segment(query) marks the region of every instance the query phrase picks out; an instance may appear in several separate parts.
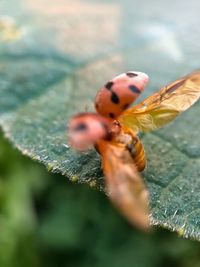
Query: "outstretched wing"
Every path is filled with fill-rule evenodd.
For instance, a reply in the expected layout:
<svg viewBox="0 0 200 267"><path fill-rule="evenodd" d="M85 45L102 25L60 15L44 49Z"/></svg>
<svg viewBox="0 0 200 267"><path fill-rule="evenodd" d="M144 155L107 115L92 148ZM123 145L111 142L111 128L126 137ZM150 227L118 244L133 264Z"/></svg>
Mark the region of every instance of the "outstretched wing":
<svg viewBox="0 0 200 267"><path fill-rule="evenodd" d="M148 215L149 215L148 198L148 192L135 166L132 158L128 150L123 145L115 143L103 141L98 142L98 149L102 157L102 165L105 177L106 187L108 194L115 206L119 208L122 214L132 223L136 225L143 230L148 229L150 225Z"/></svg>
<svg viewBox="0 0 200 267"><path fill-rule="evenodd" d="M134 107L124 112L118 119L121 124L124 128L130 128L136 132L136 133L140 131L145 132L149 131L154 130L163 126L170 122L174 119L180 114L186 110L196 102L200 97L200 71L197 71L186 76L176 81L171 83L162 89Z"/></svg>

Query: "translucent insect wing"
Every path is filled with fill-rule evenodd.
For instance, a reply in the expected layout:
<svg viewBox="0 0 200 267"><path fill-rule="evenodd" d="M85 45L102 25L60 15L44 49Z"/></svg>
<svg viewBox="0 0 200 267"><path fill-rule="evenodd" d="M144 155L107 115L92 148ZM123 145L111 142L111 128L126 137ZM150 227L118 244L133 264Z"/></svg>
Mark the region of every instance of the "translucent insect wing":
<svg viewBox="0 0 200 267"><path fill-rule="evenodd" d="M163 126L175 119L178 115L186 110L194 104L200 97L200 71L197 71L182 78L164 87L158 92L154 94L139 104L132 108L126 111L119 117L119 121L123 127L127 127L133 129L135 132L142 131L144 132L154 130Z"/></svg>

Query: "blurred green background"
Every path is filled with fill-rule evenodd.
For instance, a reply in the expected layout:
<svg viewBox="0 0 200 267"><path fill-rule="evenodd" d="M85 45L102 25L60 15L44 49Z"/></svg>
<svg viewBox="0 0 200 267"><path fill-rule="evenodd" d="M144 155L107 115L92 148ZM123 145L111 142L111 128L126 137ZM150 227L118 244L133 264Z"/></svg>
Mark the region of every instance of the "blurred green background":
<svg viewBox="0 0 200 267"><path fill-rule="evenodd" d="M43 166L23 156L10 145L1 133L0 138L0 267L30 267L34 266L63 267L87 267L91 266L100 267L152 267L200 267L200 246L198 242L180 238L176 234L156 227L151 234L144 234L131 227L113 208L105 195L92 189L87 185L72 184L65 177L49 173Z"/></svg>

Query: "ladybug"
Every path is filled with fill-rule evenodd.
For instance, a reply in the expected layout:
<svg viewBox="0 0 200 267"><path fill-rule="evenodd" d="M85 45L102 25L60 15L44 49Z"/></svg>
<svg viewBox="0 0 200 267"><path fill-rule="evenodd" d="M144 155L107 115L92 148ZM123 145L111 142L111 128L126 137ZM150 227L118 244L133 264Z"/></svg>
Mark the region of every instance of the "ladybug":
<svg viewBox="0 0 200 267"><path fill-rule="evenodd" d="M149 196L148 191L139 173L144 170L146 163L146 157L144 148L141 141L138 136L138 132L146 132L155 130L160 128L172 121L179 115L192 106L200 97L200 71L194 72L171 83L165 86L158 91L135 106L127 109L137 98L144 89L147 84L149 79L147 75L141 72L136 72L130 71L117 76L108 82L98 93L95 100L95 105L97 113L83 113L73 116L69 123L69 141L72 147L80 150L84 150L93 145L101 156L102 162L102 167L105 177L105 183L106 189L110 198L115 205L130 222L136 225L141 229L147 230L150 226L149 213L150 215L149 202Z"/></svg>
<svg viewBox="0 0 200 267"><path fill-rule="evenodd" d="M115 77L104 85L99 91L96 96L95 102L95 106L97 113L103 116L111 119L115 119L135 101L139 96L144 89L148 82L149 78L147 74L141 72L137 72L129 71L129 72L121 74Z"/></svg>

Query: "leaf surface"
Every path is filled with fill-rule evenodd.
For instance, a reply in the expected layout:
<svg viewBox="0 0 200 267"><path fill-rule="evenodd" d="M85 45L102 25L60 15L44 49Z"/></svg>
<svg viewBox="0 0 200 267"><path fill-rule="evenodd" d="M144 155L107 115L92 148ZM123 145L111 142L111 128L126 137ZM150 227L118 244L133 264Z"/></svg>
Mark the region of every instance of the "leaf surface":
<svg viewBox="0 0 200 267"><path fill-rule="evenodd" d="M138 70L148 73L152 79L150 85L143 95L143 99L169 82L199 68L199 53L200 31L198 27L193 30L194 26L199 24L199 14L200 2L193 0L189 2L185 0L181 1L181 13L179 4L171 0L165 1L154 0L149 3L145 1L93 1L43 0L12 0L0 2L0 124L6 136L25 154L45 164L49 170L62 173L72 180L97 186L103 190L103 178L98 155L93 150L86 153L79 153L69 148L67 142L67 122L71 115L81 111L93 110L93 100L98 89L109 79L119 73L130 70ZM198 103L168 126L156 132L144 135L143 140L147 152L148 162L148 167L144 174L144 178L150 191L153 223L177 231L181 235L200 240L200 134L200 103Z"/></svg>

